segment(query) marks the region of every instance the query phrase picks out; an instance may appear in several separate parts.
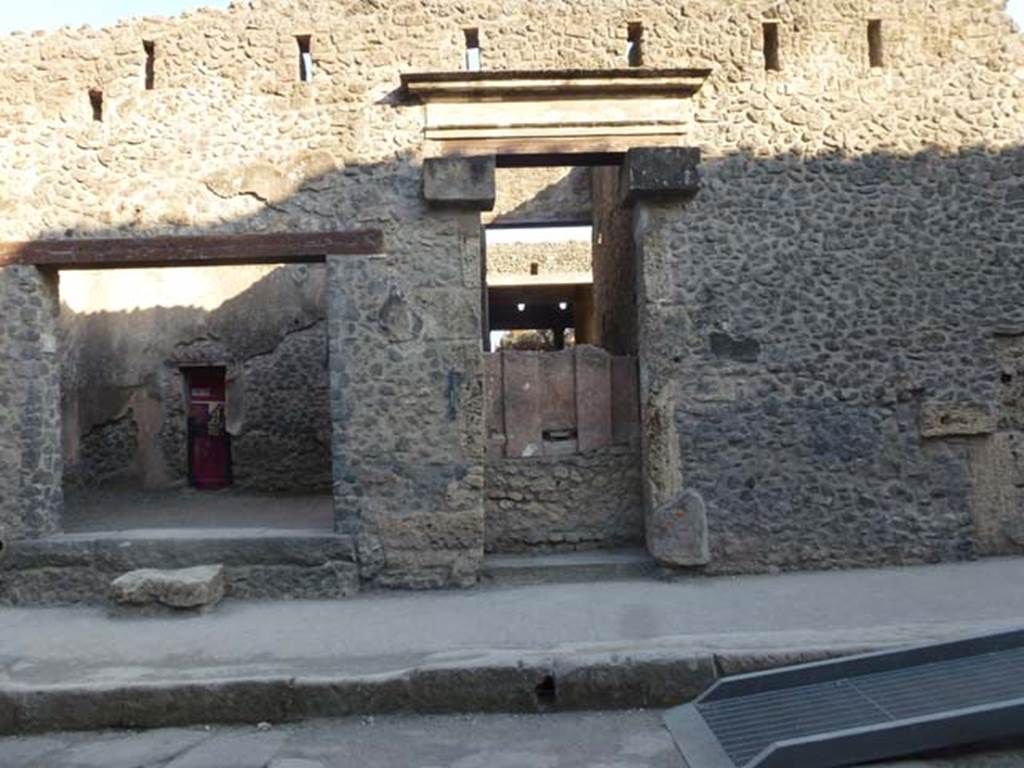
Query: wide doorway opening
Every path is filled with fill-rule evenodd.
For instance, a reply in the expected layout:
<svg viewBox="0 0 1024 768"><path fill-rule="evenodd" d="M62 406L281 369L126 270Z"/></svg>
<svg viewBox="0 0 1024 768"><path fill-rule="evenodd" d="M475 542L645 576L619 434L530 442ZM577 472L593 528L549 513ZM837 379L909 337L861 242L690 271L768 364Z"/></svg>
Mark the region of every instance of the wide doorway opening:
<svg viewBox="0 0 1024 768"><path fill-rule="evenodd" d="M61 310L58 335L62 353L62 413L65 466L63 527L66 532L196 529L249 529L333 531L332 464L325 295L326 269L323 263L261 264L60 271Z"/></svg>
<svg viewBox="0 0 1024 768"><path fill-rule="evenodd" d="M618 158L612 156L524 160L515 156L498 158L496 210L484 218L485 422L487 434L485 547L489 553L540 553L640 547L644 538L639 429L639 371L637 355L636 265L633 252L631 212L620 205Z"/></svg>

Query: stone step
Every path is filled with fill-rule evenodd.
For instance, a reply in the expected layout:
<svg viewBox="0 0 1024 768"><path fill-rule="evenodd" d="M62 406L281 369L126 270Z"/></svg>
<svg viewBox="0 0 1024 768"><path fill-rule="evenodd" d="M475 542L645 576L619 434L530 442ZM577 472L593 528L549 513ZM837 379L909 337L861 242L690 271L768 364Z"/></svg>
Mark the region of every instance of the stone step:
<svg viewBox="0 0 1024 768"><path fill-rule="evenodd" d="M552 554L498 554L485 556L482 572L482 583L498 585L517 585L606 581L657 577L661 569L643 548L626 548L613 550L602 550Z"/></svg>
<svg viewBox="0 0 1024 768"><path fill-rule="evenodd" d="M140 569L173 570L218 563L226 567L226 596L235 599L328 599L346 597L358 591L359 581L351 537L315 532L247 529L148 530L87 534L64 534L38 540L11 541L0 563L0 605L102 604L108 600L111 580Z"/></svg>

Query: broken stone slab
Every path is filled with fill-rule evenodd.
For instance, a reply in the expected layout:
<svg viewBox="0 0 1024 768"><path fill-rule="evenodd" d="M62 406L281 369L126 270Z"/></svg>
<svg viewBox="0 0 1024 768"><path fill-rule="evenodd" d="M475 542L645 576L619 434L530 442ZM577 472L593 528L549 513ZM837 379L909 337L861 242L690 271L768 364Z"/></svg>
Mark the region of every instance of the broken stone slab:
<svg viewBox="0 0 1024 768"><path fill-rule="evenodd" d="M208 609L218 604L225 594L226 584L224 565L210 565L177 570L166 570L146 569L129 572L114 580L111 585L111 597L119 606L162 606L175 609Z"/></svg>

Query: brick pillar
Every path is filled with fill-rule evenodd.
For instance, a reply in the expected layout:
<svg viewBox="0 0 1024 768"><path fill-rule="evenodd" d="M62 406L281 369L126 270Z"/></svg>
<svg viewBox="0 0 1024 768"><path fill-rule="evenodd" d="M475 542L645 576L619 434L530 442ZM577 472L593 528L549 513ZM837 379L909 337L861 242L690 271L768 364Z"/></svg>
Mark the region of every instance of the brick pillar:
<svg viewBox="0 0 1024 768"><path fill-rule="evenodd" d="M402 202L402 226L387 234L386 255L328 257L328 303L330 387L336 523L339 531L356 537L362 580L386 587L466 586L476 582L484 548L484 444L482 380L480 209L494 205L494 161L426 161L423 199Z"/></svg>
<svg viewBox="0 0 1024 768"><path fill-rule="evenodd" d="M62 464L60 410L60 360L57 347L58 287L56 273L45 273L34 267L13 266L0 269L0 535L15 538L38 538L58 530L62 503Z"/></svg>

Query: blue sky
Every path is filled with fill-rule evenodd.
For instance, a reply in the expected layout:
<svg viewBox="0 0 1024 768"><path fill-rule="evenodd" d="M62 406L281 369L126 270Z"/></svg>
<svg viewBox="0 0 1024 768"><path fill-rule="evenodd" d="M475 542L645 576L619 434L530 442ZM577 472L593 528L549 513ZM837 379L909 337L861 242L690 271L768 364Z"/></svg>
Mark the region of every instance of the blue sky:
<svg viewBox="0 0 1024 768"><path fill-rule="evenodd" d="M110 24L122 18L143 15L172 15L184 10L201 6L216 7L226 7L230 0L38 0L34 2L27 0L0 0L0 34L16 30L26 31L69 25L89 24L99 26ZM1019 26L1024 30L1024 0L1010 0L1009 7Z"/></svg>

